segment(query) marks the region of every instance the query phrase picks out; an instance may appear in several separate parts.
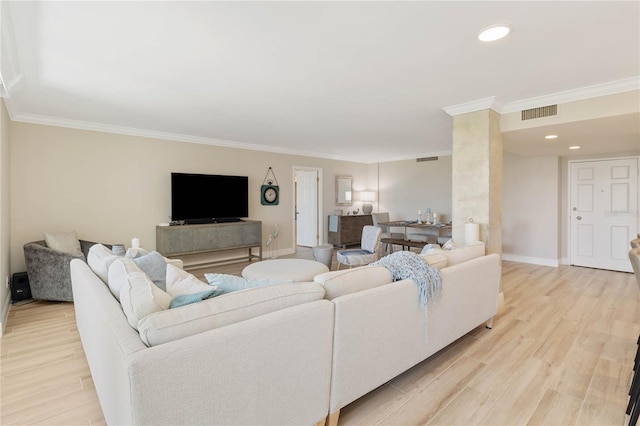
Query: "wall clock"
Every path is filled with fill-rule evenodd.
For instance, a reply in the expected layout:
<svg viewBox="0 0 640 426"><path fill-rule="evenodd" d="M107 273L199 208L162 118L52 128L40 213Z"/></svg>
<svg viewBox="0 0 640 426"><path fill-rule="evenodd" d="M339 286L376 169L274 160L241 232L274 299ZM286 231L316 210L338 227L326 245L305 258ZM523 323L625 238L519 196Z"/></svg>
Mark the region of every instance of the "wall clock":
<svg viewBox="0 0 640 426"><path fill-rule="evenodd" d="M279 205L279 187L276 185L266 184L268 185L262 185L261 190L261 205Z"/></svg>
<svg viewBox="0 0 640 426"><path fill-rule="evenodd" d="M279 187L274 172L270 166L261 187L261 205L279 205ZM269 179L269 174L272 173L273 179Z"/></svg>

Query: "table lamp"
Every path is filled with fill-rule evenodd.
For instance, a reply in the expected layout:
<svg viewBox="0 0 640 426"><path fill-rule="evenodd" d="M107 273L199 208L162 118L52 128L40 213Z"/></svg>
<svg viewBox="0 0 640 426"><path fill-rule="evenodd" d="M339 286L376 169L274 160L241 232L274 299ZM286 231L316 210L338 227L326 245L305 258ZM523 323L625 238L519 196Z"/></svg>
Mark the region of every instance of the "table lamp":
<svg viewBox="0 0 640 426"><path fill-rule="evenodd" d="M373 210L373 206L372 206L371 202L375 200L375 193L372 191L364 191L360 193L360 198L362 202L363 200L362 210L364 214L371 214Z"/></svg>

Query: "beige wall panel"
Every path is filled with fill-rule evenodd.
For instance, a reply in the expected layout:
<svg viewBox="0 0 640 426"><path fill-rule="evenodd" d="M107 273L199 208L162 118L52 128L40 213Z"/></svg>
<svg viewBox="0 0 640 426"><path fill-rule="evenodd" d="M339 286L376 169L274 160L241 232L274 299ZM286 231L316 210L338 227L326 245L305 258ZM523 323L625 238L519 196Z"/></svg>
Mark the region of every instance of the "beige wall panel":
<svg viewBox="0 0 640 426"><path fill-rule="evenodd" d="M505 257L553 266L557 265L559 258L559 230L560 170L560 159L556 157L524 157L505 153L504 162L502 234L503 250Z"/></svg>
<svg viewBox="0 0 640 426"><path fill-rule="evenodd" d="M10 290L6 285L6 280L11 276L10 262L11 258L10 241L11 232L10 208L11 204L10 197L10 121L4 101L0 101L0 333L1 335L9 309L10 299Z"/></svg>
<svg viewBox="0 0 640 426"><path fill-rule="evenodd" d="M25 270L22 246L25 242L42 239L43 233L76 230L81 238L101 242L130 244L133 237L140 238L142 247L155 249L155 225L170 221L170 175L171 171L200 173L245 175L249 177L249 218L263 221L264 241L277 223L281 229L277 247L281 253L294 252L293 166L319 167L323 169L323 204L325 217L335 209L334 179L336 175L354 175L354 185L367 185L368 165L349 162L153 139L41 125L12 122L11 137L11 235L12 271ZM280 186L280 205L263 207L260 202L260 188L269 165L273 168ZM201 197L218 197L224 203L224 192L203 192Z"/></svg>
<svg viewBox="0 0 640 426"><path fill-rule="evenodd" d="M640 112L640 103L637 101L640 96L640 90L635 90L610 95L590 98L577 101L562 103L558 105L558 114L554 116L540 118L533 120L522 120L520 111L515 112L502 115L501 120L501 131L505 132L548 125L622 115Z"/></svg>
<svg viewBox="0 0 640 426"><path fill-rule="evenodd" d="M452 162L452 156L440 156L438 160L421 162L408 160L379 163L379 206L374 205L374 211L389 212L391 220L416 220L418 209L424 214L427 208L439 214L440 220L446 222L451 220ZM373 175L378 173L374 170Z"/></svg>

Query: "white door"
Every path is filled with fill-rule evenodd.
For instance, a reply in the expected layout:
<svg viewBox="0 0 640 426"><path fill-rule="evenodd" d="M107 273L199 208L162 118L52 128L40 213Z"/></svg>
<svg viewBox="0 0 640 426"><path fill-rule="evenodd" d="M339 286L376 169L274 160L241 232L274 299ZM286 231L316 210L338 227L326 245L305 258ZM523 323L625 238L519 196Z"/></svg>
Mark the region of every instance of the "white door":
<svg viewBox="0 0 640 426"><path fill-rule="evenodd" d="M312 247L319 244L318 205L318 171L312 171L298 170L295 172L296 182L296 244L300 246Z"/></svg>
<svg viewBox="0 0 640 426"><path fill-rule="evenodd" d="M632 271L628 255L630 240L636 238L638 224L637 220L638 206L638 158L633 158L578 162L570 162L570 263L574 265L628 272Z"/></svg>

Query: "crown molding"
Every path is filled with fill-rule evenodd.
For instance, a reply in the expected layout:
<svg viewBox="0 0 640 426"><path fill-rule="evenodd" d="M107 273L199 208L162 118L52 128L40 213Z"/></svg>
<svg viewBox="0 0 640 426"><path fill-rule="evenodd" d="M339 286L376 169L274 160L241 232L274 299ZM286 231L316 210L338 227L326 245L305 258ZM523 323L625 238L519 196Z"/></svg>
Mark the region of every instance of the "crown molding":
<svg viewBox="0 0 640 426"><path fill-rule="evenodd" d="M443 108L444 111L451 116L455 116L468 113L487 109L491 109L495 110L500 113L501 105L497 100L495 96L471 101L460 104L449 106Z"/></svg>
<svg viewBox="0 0 640 426"><path fill-rule="evenodd" d="M65 119L55 117L32 114L20 114L10 115L12 121L51 126L131 136L198 144L264 152L326 159L362 163L366 163L365 161L317 152L306 151L265 145L236 142L217 139L164 132L120 126L110 125L99 123Z"/></svg>
<svg viewBox="0 0 640 426"><path fill-rule="evenodd" d="M564 91L552 94L505 103L501 102L495 97L489 97L460 104L444 107L443 110L452 116L488 109L492 109L501 114L509 113L549 105L560 104L636 90L640 90L640 76L636 76L630 78Z"/></svg>
<svg viewBox="0 0 640 426"><path fill-rule="evenodd" d="M588 86L572 90L565 91L543 96L535 97L507 103L500 113L506 113L517 112L528 109L549 105L560 104L609 95L631 91L640 89L640 76L636 76L630 78L608 82L606 83Z"/></svg>

